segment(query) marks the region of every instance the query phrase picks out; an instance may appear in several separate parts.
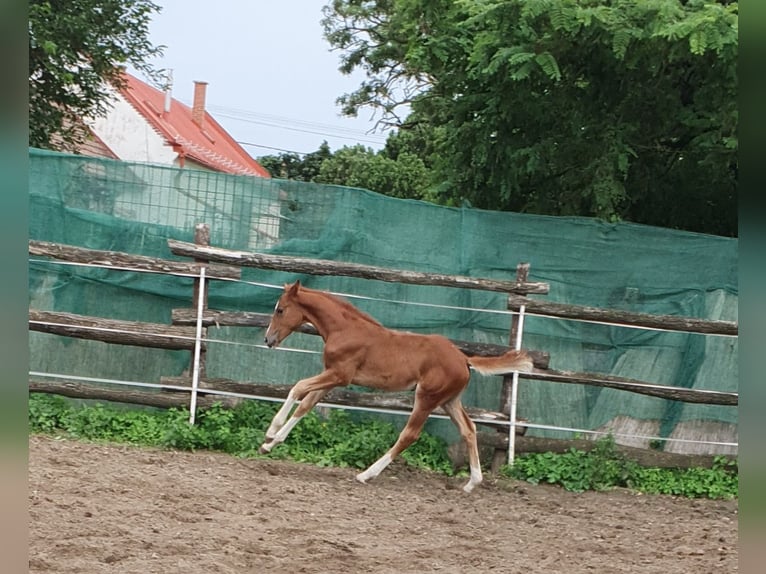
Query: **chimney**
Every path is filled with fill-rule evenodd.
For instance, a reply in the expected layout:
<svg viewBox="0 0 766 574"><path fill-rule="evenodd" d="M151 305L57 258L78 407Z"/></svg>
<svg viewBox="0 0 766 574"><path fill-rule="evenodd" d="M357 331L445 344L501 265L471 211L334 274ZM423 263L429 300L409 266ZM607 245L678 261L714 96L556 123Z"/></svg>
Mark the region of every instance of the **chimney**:
<svg viewBox="0 0 766 574"><path fill-rule="evenodd" d="M192 109L192 121L201 128L204 126L205 108L205 99L207 82L198 81L194 81L194 93Z"/></svg>
<svg viewBox="0 0 766 574"><path fill-rule="evenodd" d="M164 94L165 95L164 104L164 113L168 114L171 110L172 95L173 79L173 73L172 69L168 69Z"/></svg>

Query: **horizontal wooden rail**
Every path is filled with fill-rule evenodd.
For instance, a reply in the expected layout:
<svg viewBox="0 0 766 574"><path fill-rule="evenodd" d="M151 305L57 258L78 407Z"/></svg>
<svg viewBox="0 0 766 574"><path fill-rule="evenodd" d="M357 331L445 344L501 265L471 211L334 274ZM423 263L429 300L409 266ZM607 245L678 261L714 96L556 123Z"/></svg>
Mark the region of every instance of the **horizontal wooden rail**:
<svg viewBox="0 0 766 574"><path fill-rule="evenodd" d="M202 324L206 327L225 327L232 326L266 328L270 321L270 314L250 312L238 312L218 311L210 309L204 309ZM465 353L471 356L493 356L500 355L508 351L510 347L488 343L481 343L452 340L455 345ZM196 325L196 310L179 308L172 311L172 324L189 326ZM533 360L535 367L544 369L548 367L550 358L547 352L527 350ZM300 326L297 331L305 334L318 335L316 329L309 324Z"/></svg>
<svg viewBox="0 0 766 574"><path fill-rule="evenodd" d="M442 286L519 294L545 294L549 292L549 283L522 282L418 272L405 270L394 270L382 267L337 261L229 250L169 239L168 245L172 252L177 255L235 265L282 271L293 273L304 273L316 275L348 276L383 281L409 284Z"/></svg>
<svg viewBox="0 0 766 574"><path fill-rule="evenodd" d="M206 279L241 279L241 267L217 264L208 264L197 262L173 261L112 251L96 250L74 246L33 240L29 240L29 254L53 258L58 260L116 268L136 269L141 271L187 275L199 275L199 270L201 266L206 266Z"/></svg>
<svg viewBox="0 0 766 574"><path fill-rule="evenodd" d="M386 409L408 413L412 410L415 392L372 392L358 391L341 388L334 388L322 399L321 403L336 405ZM285 399L293 385L268 384L249 382L245 383L219 378L207 378L199 380L199 392L204 394L205 390L212 390L279 399ZM470 416L482 424L506 428L510 418L505 414L474 407L465 407ZM182 386L191 388L191 379L187 377L161 377L162 385ZM433 413L440 415L447 416L446 412L438 407Z"/></svg>
<svg viewBox="0 0 766 574"><path fill-rule="evenodd" d="M611 323L665 330L730 336L738 334L738 323L732 321L708 320L670 315L657 315L646 313L625 311L543 301L512 294L509 296L508 309L517 310L523 305L527 313L545 315L560 318L584 320L601 323Z"/></svg>
<svg viewBox="0 0 766 574"><path fill-rule="evenodd" d="M600 387L617 389L665 399L694 403L723 405L732 406L738 404L738 393L720 391L691 389L662 385L636 380L606 375L542 369L536 369L532 372L525 372L520 375L523 379L541 380L553 382L581 384Z"/></svg>
<svg viewBox="0 0 766 574"><path fill-rule="evenodd" d="M184 391L169 391L165 392L127 389L123 387L107 386L101 384L72 381L59 381L52 379L37 379L31 378L28 385L29 392L56 394L72 398L116 402L162 408L189 408L189 393ZM218 403L227 408L233 408L246 399L208 394L198 396L197 407L208 408Z"/></svg>
<svg viewBox="0 0 766 574"><path fill-rule="evenodd" d="M94 340L108 343L146 347L179 350L193 350L195 345L196 328L190 327L99 318L69 313L41 311L29 309L29 329L35 331L83 339Z"/></svg>

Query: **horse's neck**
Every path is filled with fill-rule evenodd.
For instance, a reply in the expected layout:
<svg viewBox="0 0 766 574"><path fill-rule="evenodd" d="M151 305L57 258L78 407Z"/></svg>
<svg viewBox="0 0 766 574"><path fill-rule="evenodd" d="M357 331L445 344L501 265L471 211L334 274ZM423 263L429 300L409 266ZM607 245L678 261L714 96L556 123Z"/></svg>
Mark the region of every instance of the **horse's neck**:
<svg viewBox="0 0 766 574"><path fill-rule="evenodd" d="M330 295L315 291L310 291L306 290L300 293L300 303L304 309L306 318L317 330L322 338L326 340L331 333L348 327L349 323L354 320L353 314L348 313L348 307Z"/></svg>

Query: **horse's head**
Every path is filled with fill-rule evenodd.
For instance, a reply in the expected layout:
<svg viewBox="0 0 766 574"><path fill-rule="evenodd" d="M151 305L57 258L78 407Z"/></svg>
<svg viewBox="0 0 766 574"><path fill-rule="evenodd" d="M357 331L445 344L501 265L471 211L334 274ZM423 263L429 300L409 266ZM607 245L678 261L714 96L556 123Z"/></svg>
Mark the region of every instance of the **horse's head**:
<svg viewBox="0 0 766 574"><path fill-rule="evenodd" d="M266 345L271 348L275 347L281 343L286 337L300 326L305 321L302 306L297 302L297 297L300 287L300 282L296 281L293 285L285 284L284 291L277 302L269 325L266 331L265 338Z"/></svg>

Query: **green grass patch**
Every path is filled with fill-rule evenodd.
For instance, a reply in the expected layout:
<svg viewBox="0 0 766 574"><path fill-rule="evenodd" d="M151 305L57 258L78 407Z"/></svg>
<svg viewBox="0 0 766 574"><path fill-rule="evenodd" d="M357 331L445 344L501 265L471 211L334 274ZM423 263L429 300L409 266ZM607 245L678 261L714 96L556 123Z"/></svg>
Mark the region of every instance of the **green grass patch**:
<svg viewBox="0 0 766 574"><path fill-rule="evenodd" d="M644 493L673 495L694 498L730 499L738 497L738 474L736 461L721 456L715 458L712 468L651 468L643 467L628 459L618 451L612 437L605 437L597 441L593 449L588 452L572 449L562 454L545 453L523 454L516 458L513 466L504 466L501 471L504 476L522 480L535 484L546 483L559 485L570 491L581 492L587 490L601 491L616 487L625 487Z"/></svg>

